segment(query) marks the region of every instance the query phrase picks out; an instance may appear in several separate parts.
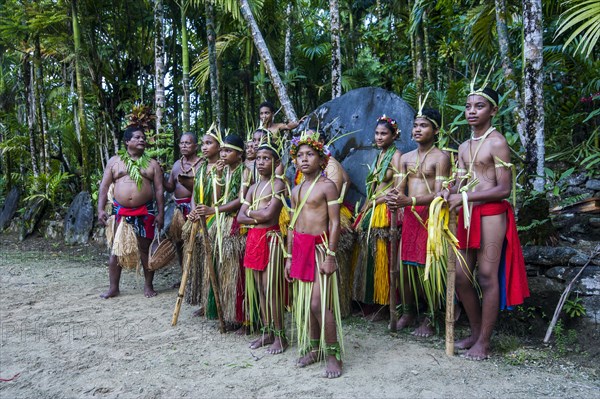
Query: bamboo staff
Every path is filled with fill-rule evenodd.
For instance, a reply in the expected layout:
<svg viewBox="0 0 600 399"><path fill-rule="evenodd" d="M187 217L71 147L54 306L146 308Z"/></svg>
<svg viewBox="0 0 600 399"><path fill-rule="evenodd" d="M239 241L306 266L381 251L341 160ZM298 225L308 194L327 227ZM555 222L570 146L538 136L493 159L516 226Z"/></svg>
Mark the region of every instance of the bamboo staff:
<svg viewBox="0 0 600 399"><path fill-rule="evenodd" d="M208 268L209 272L210 280L214 295L218 319L219 319L219 329L222 334L226 332L225 324L223 318L221 307L220 296L220 292L214 267L213 262L212 252L209 244L209 240L208 231L206 223L206 219L204 215L200 216L200 221L202 228L202 232L204 241L204 245L206 258L206 264Z"/></svg>
<svg viewBox="0 0 600 399"><path fill-rule="evenodd" d="M446 323L445 327L446 333L446 340L445 347L447 356L454 357L454 325L455 321L454 308L455 286L456 268L456 257L455 252L452 248L448 248L447 270L446 289ZM449 229L452 234L456 236L457 220L457 216L455 211L450 211L449 216ZM453 245L449 240L448 245L449 246Z"/></svg>
<svg viewBox="0 0 600 399"><path fill-rule="evenodd" d="M191 266L191 262L193 249L195 245L195 241L198 228L198 223L196 220L192 225L190 238L186 246L185 253L185 259L183 267L182 279L180 285L177 299L174 312L172 318L171 326L175 326L177 323L179 314L182 302L184 297L187 281L189 274Z"/></svg>
<svg viewBox="0 0 600 399"><path fill-rule="evenodd" d="M397 217L397 210L393 210L391 214L390 235L391 247L389 263L390 273L390 292L389 296L390 316L390 332L397 332L396 296L398 273L398 240Z"/></svg>

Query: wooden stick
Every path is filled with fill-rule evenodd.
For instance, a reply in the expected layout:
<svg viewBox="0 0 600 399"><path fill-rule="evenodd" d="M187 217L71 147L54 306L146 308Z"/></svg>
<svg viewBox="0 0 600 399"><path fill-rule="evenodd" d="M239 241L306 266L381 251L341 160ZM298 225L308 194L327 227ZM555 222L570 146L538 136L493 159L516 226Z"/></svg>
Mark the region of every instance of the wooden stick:
<svg viewBox="0 0 600 399"><path fill-rule="evenodd" d="M194 249L197 231L199 226L198 222L194 222L192 225L190 238L186 245L184 256L184 260L182 276L177 299L174 312L172 318L171 326L175 326L177 323L179 314L182 302L185 294L186 286L190 271L191 267L192 254Z"/></svg>
<svg viewBox="0 0 600 399"><path fill-rule="evenodd" d="M449 243L448 248L446 291L446 319L445 330L446 340L445 347L447 356L454 357L454 325L455 321L454 308L455 286L456 268L456 256L453 248L449 247L453 244ZM455 211L451 211L449 214L449 229L452 234L456 236L457 222L457 216Z"/></svg>
<svg viewBox="0 0 600 399"><path fill-rule="evenodd" d="M390 246L391 246L389 263L390 273L390 291L389 295L390 319L390 332L396 332L397 330L396 297L398 274L399 274L398 265L398 240L397 217L397 210L393 210L391 213L390 236Z"/></svg>
<svg viewBox="0 0 600 399"><path fill-rule="evenodd" d="M222 334L226 332L225 324L223 318L221 307L220 296L220 291L213 262L212 251L210 247L210 244L205 215L200 216L200 221L202 228L202 232L204 241L204 245L206 260L206 264L208 268L209 272L210 280L213 291L219 323L219 329Z"/></svg>
<svg viewBox="0 0 600 399"><path fill-rule="evenodd" d="M550 339L553 330L558 320L561 311L568 297L573 285L577 280L585 269L598 254L600 254L600 245L594 249L585 265L581 267L581 268L565 289L560 298L556 308L554 314L543 341L544 343L548 343Z"/></svg>

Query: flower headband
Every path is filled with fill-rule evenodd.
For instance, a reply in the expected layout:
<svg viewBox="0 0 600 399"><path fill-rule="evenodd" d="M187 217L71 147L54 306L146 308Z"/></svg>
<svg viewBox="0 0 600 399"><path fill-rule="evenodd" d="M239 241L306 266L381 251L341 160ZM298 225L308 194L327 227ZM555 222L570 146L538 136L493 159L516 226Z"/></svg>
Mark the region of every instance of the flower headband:
<svg viewBox="0 0 600 399"><path fill-rule="evenodd" d="M292 159L296 159L299 148L303 145L307 145L314 149L314 150L318 152L319 156L325 160L321 167L325 169L329 159L330 153L323 143L319 141L319 132L309 132L305 131L300 136L292 138L291 143L290 154Z"/></svg>
<svg viewBox="0 0 600 399"><path fill-rule="evenodd" d="M376 120L378 121L376 122L384 122L390 124L394 131L393 133L396 134L398 130L398 125L395 119L388 117L384 114Z"/></svg>

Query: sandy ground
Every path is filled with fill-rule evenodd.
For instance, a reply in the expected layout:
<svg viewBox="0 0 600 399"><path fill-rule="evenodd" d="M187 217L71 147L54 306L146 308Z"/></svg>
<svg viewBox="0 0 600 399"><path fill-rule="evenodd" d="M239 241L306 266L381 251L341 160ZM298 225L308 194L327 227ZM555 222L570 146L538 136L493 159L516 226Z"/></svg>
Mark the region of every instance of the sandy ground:
<svg viewBox="0 0 600 399"><path fill-rule="evenodd" d="M98 296L108 285L105 251L91 246L68 249L41 239L32 239L20 244L12 236L0 235L0 331L0 378L9 379L18 374L12 381L0 382L0 398L62 397L152 398L159 397L419 397L600 397L600 381L596 368L586 368L552 356L542 348L519 348L516 352L493 356L490 360L478 363L445 355L442 338L419 340L406 333L391 335L385 331L386 322L367 323L357 318L346 319L344 331L346 347L344 375L335 381L321 378L322 364L303 369L295 368L296 348L292 347L282 355L269 355L263 349L251 351L248 347L249 337L218 333L215 323L192 317L193 308L184 303L177 327L171 327L170 322L176 298L176 290L170 288L177 279L177 269L173 267L158 273L154 284L160 295L147 300L142 293L143 279L131 272L123 273L120 297L102 301Z"/></svg>

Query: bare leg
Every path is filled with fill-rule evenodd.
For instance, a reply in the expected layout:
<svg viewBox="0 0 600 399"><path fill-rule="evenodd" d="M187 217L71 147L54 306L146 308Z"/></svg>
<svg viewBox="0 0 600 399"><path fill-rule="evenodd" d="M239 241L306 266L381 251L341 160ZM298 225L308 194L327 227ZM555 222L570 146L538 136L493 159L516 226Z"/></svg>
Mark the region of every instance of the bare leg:
<svg viewBox="0 0 600 399"><path fill-rule="evenodd" d="M478 296L472 282L475 263L476 259L474 250L468 251L461 251L462 256L465 258L468 270L464 270L462 265L457 260L456 269L456 292L463 305L469 321L471 332L469 336L455 342L456 349L467 349L474 345L479 336L481 328L481 309Z"/></svg>
<svg viewBox="0 0 600 399"><path fill-rule="evenodd" d="M268 353L273 354L279 354L284 352L287 348L288 344L284 329L283 300L283 269L274 272L275 277L272 286L269 288L270 302L269 314L274 330L274 339L272 346L268 349ZM265 287L268 282L268 276L263 276L264 279L263 283ZM268 267L272 267L270 264Z"/></svg>
<svg viewBox="0 0 600 399"><path fill-rule="evenodd" d="M268 329L270 328L269 321L267 317L266 300L266 286L267 270L261 272L257 271L253 271L253 277L258 285L260 311L262 324L265 330L262 332L260 337L251 342L250 347L252 349L256 349L273 343L274 339L273 333Z"/></svg>
<svg viewBox="0 0 600 399"><path fill-rule="evenodd" d="M474 360L483 360L488 358L490 353L490 341L497 318L499 306L499 291L498 272L501 255L506 229L506 214L482 217L481 226L481 247L478 253L478 279L482 290L483 296L480 323L480 333L478 339L470 349L465 353L465 357Z"/></svg>
<svg viewBox="0 0 600 399"><path fill-rule="evenodd" d="M100 295L101 298L107 299L113 297L118 296L120 292L119 289L119 285L121 273L121 268L118 264L118 258L114 255L110 255L108 264L109 282L109 289L105 292Z"/></svg>
<svg viewBox="0 0 600 399"><path fill-rule="evenodd" d="M415 320L415 299L413 290L409 280L409 270L408 268L413 266L403 265L402 269L403 285L402 283L401 299L404 310L401 318L397 321L396 326L397 330L400 330L409 326L413 324Z"/></svg>
<svg viewBox="0 0 600 399"><path fill-rule="evenodd" d="M321 312L321 301L323 300L320 295L320 284L319 279L317 276L313 289L311 301L311 339L318 339L321 328L324 328L325 338L325 344L329 347L338 343L335 319L332 311L328 308L326 308L324 317ZM327 378L336 378L342 375L342 361L337 359L335 355L328 353L325 354L327 364L323 376ZM330 278L337 278L336 274L329 277ZM318 331L314 331L313 327L317 327ZM321 324L324 318L324 327ZM315 319L316 323L313 323L313 319Z"/></svg>
<svg viewBox="0 0 600 399"><path fill-rule="evenodd" d="M311 341L316 343L316 347L314 346L303 356L298 360L297 365L300 367L305 367L315 363L320 359L319 344L318 345L321 329L321 308L319 283L318 274L319 272L317 268L316 275L316 280L313 287L311 298L311 305L310 320L309 324L310 328L309 335Z"/></svg>
<svg viewBox="0 0 600 399"><path fill-rule="evenodd" d="M148 253L151 242L151 240L142 237L138 237L138 245L140 253L140 257L142 264L145 279L144 294L147 298L153 297L157 295L157 291L154 291L153 284L153 280L155 272L148 270Z"/></svg>

